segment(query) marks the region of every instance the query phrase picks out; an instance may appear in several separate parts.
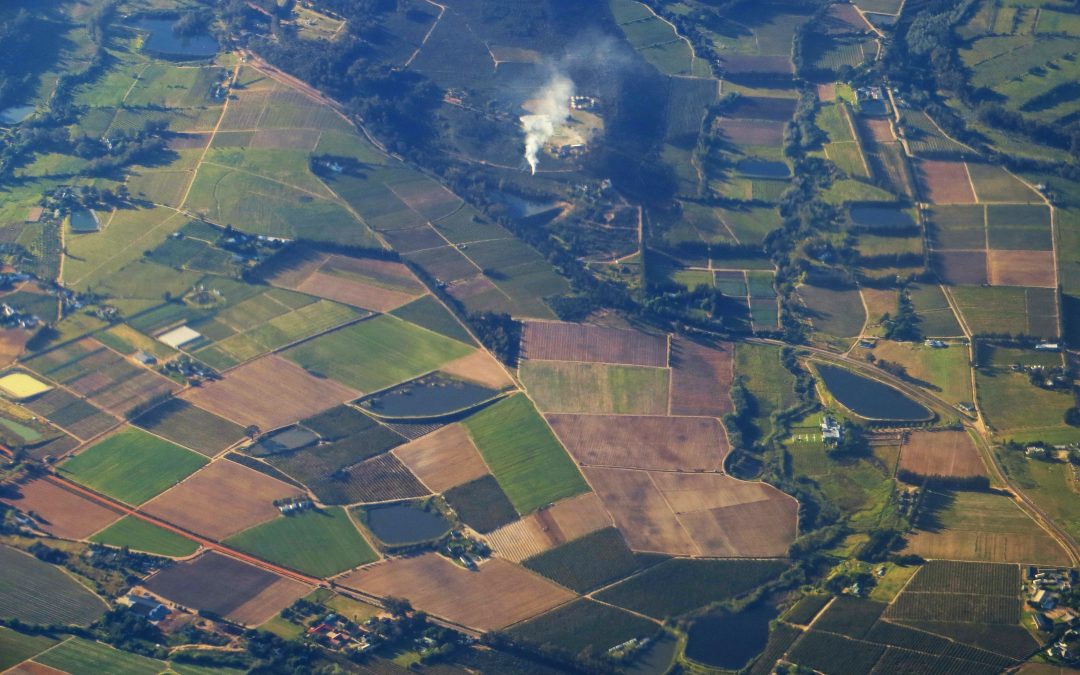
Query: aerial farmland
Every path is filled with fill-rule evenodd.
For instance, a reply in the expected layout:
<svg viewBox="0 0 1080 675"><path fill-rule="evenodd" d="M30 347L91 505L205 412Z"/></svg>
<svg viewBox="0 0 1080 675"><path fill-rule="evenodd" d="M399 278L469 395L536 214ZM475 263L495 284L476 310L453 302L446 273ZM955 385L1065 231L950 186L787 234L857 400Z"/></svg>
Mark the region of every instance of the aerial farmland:
<svg viewBox="0 0 1080 675"><path fill-rule="evenodd" d="M1059 3L994 0L747 2L741 0L13 0L0 8L0 673L635 673L1057 673L1080 666L1080 359L1080 123L1075 12Z"/></svg>

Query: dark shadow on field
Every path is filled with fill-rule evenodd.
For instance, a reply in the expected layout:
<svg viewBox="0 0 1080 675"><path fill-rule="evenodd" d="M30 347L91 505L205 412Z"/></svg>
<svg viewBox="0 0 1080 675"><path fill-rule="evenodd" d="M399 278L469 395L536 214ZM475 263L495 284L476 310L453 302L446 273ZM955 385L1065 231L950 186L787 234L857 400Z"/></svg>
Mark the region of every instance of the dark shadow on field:
<svg viewBox="0 0 1080 675"><path fill-rule="evenodd" d="M951 491L945 492L926 492L922 500L915 523L917 529L928 532L939 532L945 529L941 515L955 503L955 494Z"/></svg>

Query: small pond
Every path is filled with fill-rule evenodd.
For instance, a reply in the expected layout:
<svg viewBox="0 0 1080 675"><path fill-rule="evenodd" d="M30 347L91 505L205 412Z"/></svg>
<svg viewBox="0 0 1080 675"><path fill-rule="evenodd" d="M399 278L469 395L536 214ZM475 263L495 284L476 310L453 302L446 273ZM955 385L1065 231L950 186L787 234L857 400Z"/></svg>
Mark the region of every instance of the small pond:
<svg viewBox="0 0 1080 675"><path fill-rule="evenodd" d="M781 179L791 177L790 169L787 164L781 161L767 160L755 158L747 158L739 161L736 166L737 171L745 176L775 179Z"/></svg>
<svg viewBox="0 0 1080 675"><path fill-rule="evenodd" d="M296 450L306 447L315 443L319 440L319 436L306 428L296 426L266 435L251 447L249 451L252 455L260 457L278 454Z"/></svg>
<svg viewBox="0 0 1080 675"><path fill-rule="evenodd" d="M0 110L0 124L4 124L11 125L20 123L29 117L36 109L34 105L19 105Z"/></svg>
<svg viewBox="0 0 1080 675"><path fill-rule="evenodd" d="M920 421L929 419L933 416L929 410L893 387L856 374L843 368L819 363L816 367L826 387L838 402L856 414L869 419L891 421Z"/></svg>
<svg viewBox="0 0 1080 675"><path fill-rule="evenodd" d="M428 511L414 504L406 503L391 504L366 508L366 525L379 540L389 545L401 545L432 540L442 535L450 529L451 523L434 509Z"/></svg>
<svg viewBox="0 0 1080 675"><path fill-rule="evenodd" d="M677 640L670 634L666 633L657 639L632 661L629 665L624 667L624 671L629 675L664 675L669 669L675 657L678 644Z"/></svg>
<svg viewBox="0 0 1080 675"><path fill-rule="evenodd" d="M880 229L897 229L914 227L915 223L910 214L901 208L892 207L857 206L850 209L850 218L855 225L867 228Z"/></svg>
<svg viewBox="0 0 1080 675"><path fill-rule="evenodd" d="M723 614L709 615L695 621L689 631L685 653L688 658L710 666L732 670L739 670L749 661L763 651L768 641L769 622L778 616L778 610L772 605L761 603L736 614Z"/></svg>
<svg viewBox="0 0 1080 675"><path fill-rule="evenodd" d="M433 374L403 384L381 393L360 400L360 406L378 416L393 418L397 417L412 418L441 416L468 408L487 400L496 395L496 391L477 385L437 374Z"/></svg>
<svg viewBox="0 0 1080 675"><path fill-rule="evenodd" d="M171 19L142 19L134 25L140 30L147 32L148 36L144 43L144 49L160 55L169 56L202 58L214 56L219 51L219 46L216 40L208 34L203 34L183 37L176 35L173 29L175 21Z"/></svg>
<svg viewBox="0 0 1080 675"><path fill-rule="evenodd" d="M99 231L99 221L95 213L88 209L78 209L72 211L70 218L70 228L73 233L87 233Z"/></svg>

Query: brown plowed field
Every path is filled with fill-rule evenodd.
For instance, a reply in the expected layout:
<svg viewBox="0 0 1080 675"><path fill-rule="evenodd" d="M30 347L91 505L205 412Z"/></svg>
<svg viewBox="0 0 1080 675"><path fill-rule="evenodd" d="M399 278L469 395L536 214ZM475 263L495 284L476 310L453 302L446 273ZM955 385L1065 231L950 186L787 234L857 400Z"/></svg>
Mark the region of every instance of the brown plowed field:
<svg viewBox="0 0 1080 675"><path fill-rule="evenodd" d="M297 286L295 290L361 308L382 312L388 312L417 298L419 294L409 294L352 279L344 279L340 277L319 272L315 272Z"/></svg>
<svg viewBox="0 0 1080 675"><path fill-rule="evenodd" d="M478 350L469 355L445 364L440 370L450 375L475 382L483 386L498 390L505 389L513 384L508 374L492 356L485 350Z"/></svg>
<svg viewBox="0 0 1080 675"><path fill-rule="evenodd" d="M670 470L718 470L730 448L718 420L702 417L686 417L553 414L546 416L556 434L579 464L645 469Z"/></svg>
<svg viewBox="0 0 1080 675"><path fill-rule="evenodd" d="M255 424L265 431L314 415L328 408L359 397L361 393L331 380L318 378L307 373L304 369L281 357L270 355L253 361L231 371L221 380L185 391L182 398L244 426Z"/></svg>
<svg viewBox="0 0 1080 675"><path fill-rule="evenodd" d="M722 343L712 347L707 347L683 338L673 338L671 349L671 393L670 412L674 415L696 415L721 417L734 409L729 393L734 374L733 366L734 348L730 343Z"/></svg>
<svg viewBox="0 0 1080 675"><path fill-rule="evenodd" d="M998 286L1021 286L1051 288L1056 288L1055 264L1053 251L1048 251L988 250L989 283Z"/></svg>
<svg viewBox="0 0 1080 675"><path fill-rule="evenodd" d="M25 329L6 329L0 333L0 367L5 367L13 363L15 359L21 355L25 349L25 345L33 335L33 332Z"/></svg>
<svg viewBox="0 0 1080 675"><path fill-rule="evenodd" d="M598 468L586 468L585 473L632 549L678 554L724 557L778 557L784 555L797 533L797 502L791 497L763 483L740 481L722 474L693 474Z"/></svg>
<svg viewBox="0 0 1080 675"><path fill-rule="evenodd" d="M220 554L208 552L191 561L182 562L156 573L142 584L150 591L178 604L192 609L209 611L249 626L261 624L311 590L310 586Z"/></svg>
<svg viewBox="0 0 1080 675"><path fill-rule="evenodd" d="M970 436L965 431L942 431L938 432L916 431L909 434L901 449L900 469L924 476L963 477L986 476L986 468Z"/></svg>
<svg viewBox="0 0 1080 675"><path fill-rule="evenodd" d="M873 140L877 142L893 142L897 140L892 129L891 123L886 119L864 118L862 122Z"/></svg>
<svg viewBox="0 0 1080 675"><path fill-rule="evenodd" d="M938 532L918 531L907 536L907 545L902 553L913 553L929 559L956 559L976 561L1069 566L1069 556L1032 522L1030 533L1013 533L983 532L964 530L945 530Z"/></svg>
<svg viewBox="0 0 1080 675"><path fill-rule="evenodd" d="M4 671L4 675L66 675L65 671L59 670L30 661L26 661L8 670Z"/></svg>
<svg viewBox="0 0 1080 675"><path fill-rule="evenodd" d="M304 494L300 490L255 470L230 461L215 461L142 507L143 511L197 534L219 541L248 528L279 516L279 511L273 504L274 500Z"/></svg>
<svg viewBox="0 0 1080 675"><path fill-rule="evenodd" d="M828 32L845 33L853 31L860 32L869 32L871 27L859 12L853 4L835 4L829 6L824 22Z"/></svg>
<svg viewBox="0 0 1080 675"><path fill-rule="evenodd" d="M923 194L928 202L938 204L972 204L977 202L964 162L919 159L914 161L914 168Z"/></svg>
<svg viewBox="0 0 1080 675"><path fill-rule="evenodd" d="M731 143L750 146L782 146L784 134L784 122L776 121L723 118L716 123L719 128Z"/></svg>
<svg viewBox="0 0 1080 675"><path fill-rule="evenodd" d="M543 360L582 361L660 367L667 367L667 337L649 335L638 331L580 324L553 322L525 322L522 340L522 353L525 358Z"/></svg>
<svg viewBox="0 0 1080 675"><path fill-rule="evenodd" d="M836 100L836 90L835 83L822 83L816 85L817 96L821 102L831 102Z"/></svg>
<svg viewBox="0 0 1080 675"><path fill-rule="evenodd" d="M339 585L377 595L407 598L416 608L453 622L484 631L497 630L540 614L573 599L573 593L511 563L494 558L480 565L476 571L469 571L434 553L420 556L395 559L355 571L337 581Z"/></svg>
<svg viewBox="0 0 1080 675"><path fill-rule="evenodd" d="M932 254L932 260L934 269L944 282L950 284L962 284L979 285L987 283L987 257L984 251L937 251Z"/></svg>
<svg viewBox="0 0 1080 675"><path fill-rule="evenodd" d="M488 469L468 434L460 424L451 424L392 451L428 488L435 492L442 492L450 488L470 481L487 474Z"/></svg>
<svg viewBox="0 0 1080 675"><path fill-rule="evenodd" d="M505 526L487 535L489 541L497 553L503 558L517 562L605 527L610 527L613 523L596 494L590 492L558 503Z"/></svg>
<svg viewBox="0 0 1080 675"><path fill-rule="evenodd" d="M14 507L25 513L33 511L42 530L61 538L83 539L103 529L120 518L123 514L93 502L48 481L37 479L16 486L19 497L4 497L1 501Z"/></svg>
<svg viewBox="0 0 1080 675"><path fill-rule="evenodd" d="M498 288L492 281L482 274L477 275L458 281L447 288L447 292L456 299L463 301L486 292L492 291Z"/></svg>

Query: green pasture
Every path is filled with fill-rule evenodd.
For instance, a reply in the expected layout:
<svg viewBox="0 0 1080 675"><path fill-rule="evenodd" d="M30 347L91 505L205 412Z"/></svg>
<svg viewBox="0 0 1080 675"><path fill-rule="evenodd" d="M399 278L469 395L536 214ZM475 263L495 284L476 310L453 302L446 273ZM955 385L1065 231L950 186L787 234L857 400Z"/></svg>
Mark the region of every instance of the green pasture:
<svg viewBox="0 0 1080 675"><path fill-rule="evenodd" d="M225 543L261 558L313 576L328 577L360 565L376 560L377 556L353 523L343 507L312 509L293 515L280 517L230 537Z"/></svg>

